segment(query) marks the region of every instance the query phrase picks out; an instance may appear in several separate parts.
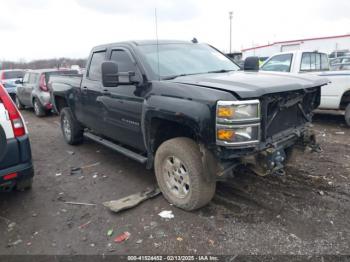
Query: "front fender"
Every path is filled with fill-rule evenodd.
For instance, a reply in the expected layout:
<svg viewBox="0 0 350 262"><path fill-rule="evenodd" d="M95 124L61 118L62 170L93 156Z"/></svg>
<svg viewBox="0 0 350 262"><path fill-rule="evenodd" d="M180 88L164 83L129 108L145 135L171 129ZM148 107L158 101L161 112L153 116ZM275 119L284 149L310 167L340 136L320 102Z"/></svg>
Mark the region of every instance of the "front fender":
<svg viewBox="0 0 350 262"><path fill-rule="evenodd" d="M212 106L201 101L196 101L188 99L182 99L177 97L157 96L153 96L144 102L142 117L142 130L144 135L145 143L148 149L149 143L152 119L157 118L175 122L189 127L194 133L198 139L206 143L213 141L214 130L213 125L213 110Z"/></svg>

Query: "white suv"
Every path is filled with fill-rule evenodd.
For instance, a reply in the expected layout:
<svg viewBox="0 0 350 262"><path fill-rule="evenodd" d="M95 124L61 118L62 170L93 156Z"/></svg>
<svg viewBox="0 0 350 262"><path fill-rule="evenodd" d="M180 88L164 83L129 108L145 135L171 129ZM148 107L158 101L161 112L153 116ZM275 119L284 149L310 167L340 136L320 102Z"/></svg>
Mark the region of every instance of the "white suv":
<svg viewBox="0 0 350 262"><path fill-rule="evenodd" d="M14 188L21 190L31 188L34 172L32 162L31 151L29 139L26 126L20 113L2 84L0 84L0 190L4 190L8 191Z"/></svg>

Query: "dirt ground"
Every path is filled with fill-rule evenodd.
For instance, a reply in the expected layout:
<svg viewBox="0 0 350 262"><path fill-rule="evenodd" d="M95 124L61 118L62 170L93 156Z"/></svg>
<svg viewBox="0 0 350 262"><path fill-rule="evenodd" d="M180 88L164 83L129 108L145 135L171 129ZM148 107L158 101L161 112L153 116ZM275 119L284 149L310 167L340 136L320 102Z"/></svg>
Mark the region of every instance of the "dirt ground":
<svg viewBox="0 0 350 262"><path fill-rule="evenodd" d="M318 139L324 151L320 154L314 153L300 156L288 167L286 177L259 177L247 172L238 174L228 183L218 184L216 196L209 205L195 212L185 212L170 205L161 195L144 203L137 207L119 214L113 214L102 205L103 201L114 200L141 191L150 186L155 185L155 176L142 165L90 141L75 147L65 144L62 137L57 116L49 116L38 120L31 111L22 111L29 128L36 174L33 189L27 192L1 193L0 198L0 254L182 254L301 254L305 255L322 254L350 254L350 128L345 127L341 116L325 115L316 115L314 125ZM116 236L126 230L132 234L126 242L118 244L113 241ZM157 215L161 210L172 210L175 217L171 219L164 219ZM82 174L70 175L70 167L81 167L87 165L91 167L84 168ZM81 206L66 204L67 201L92 203L96 206ZM113 236L106 236L109 229L113 229Z"/></svg>

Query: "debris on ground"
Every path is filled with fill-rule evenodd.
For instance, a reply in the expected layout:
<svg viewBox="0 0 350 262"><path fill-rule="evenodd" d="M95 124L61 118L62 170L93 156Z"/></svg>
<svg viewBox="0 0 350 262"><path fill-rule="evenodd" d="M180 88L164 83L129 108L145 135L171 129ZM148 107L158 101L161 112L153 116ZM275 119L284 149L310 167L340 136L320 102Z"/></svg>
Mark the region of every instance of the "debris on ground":
<svg viewBox="0 0 350 262"><path fill-rule="evenodd" d="M324 196L325 192L324 194L324 191L320 190L322 191L317 192L322 196Z"/></svg>
<svg viewBox="0 0 350 262"><path fill-rule="evenodd" d="M181 237L177 237L177 241L181 242L182 240L183 242L183 238Z"/></svg>
<svg viewBox="0 0 350 262"><path fill-rule="evenodd" d="M98 172L94 172L92 176L94 179L98 177Z"/></svg>
<svg viewBox="0 0 350 262"><path fill-rule="evenodd" d="M75 202L64 202L65 204L78 205L92 206L96 206L97 205L93 203L89 203Z"/></svg>
<svg viewBox="0 0 350 262"><path fill-rule="evenodd" d="M79 226L79 229L82 229L88 226L91 222L92 221L89 221Z"/></svg>
<svg viewBox="0 0 350 262"><path fill-rule="evenodd" d="M126 231L124 232L118 236L114 239L114 242L119 243L120 243L126 240L130 237L131 234L128 232Z"/></svg>
<svg viewBox="0 0 350 262"><path fill-rule="evenodd" d="M86 165L81 167L81 169L84 169L94 167L100 165L100 162L97 162L92 164Z"/></svg>
<svg viewBox="0 0 350 262"><path fill-rule="evenodd" d="M136 244L140 244L144 241L142 239L138 239L136 242Z"/></svg>
<svg viewBox="0 0 350 262"><path fill-rule="evenodd" d="M158 215L163 218L170 219L174 218L174 215L171 210L163 210L165 211L161 211Z"/></svg>
<svg viewBox="0 0 350 262"><path fill-rule="evenodd" d="M18 245L19 244L23 242L21 239L19 239L15 241L8 244L9 247Z"/></svg>
<svg viewBox="0 0 350 262"><path fill-rule="evenodd" d="M73 151L68 151L70 150L66 151L68 154L73 155L76 153Z"/></svg>
<svg viewBox="0 0 350 262"><path fill-rule="evenodd" d="M62 175L62 173L56 173L55 176L58 177Z"/></svg>
<svg viewBox="0 0 350 262"><path fill-rule="evenodd" d="M73 175L82 175L82 169L79 167L72 167L70 171L70 174Z"/></svg>
<svg viewBox="0 0 350 262"><path fill-rule="evenodd" d="M14 228L16 225L16 223L14 222L10 222L8 225L8 232L11 232Z"/></svg>
<svg viewBox="0 0 350 262"><path fill-rule="evenodd" d="M214 243L214 240L209 239L209 243L212 245L214 245L215 241Z"/></svg>
<svg viewBox="0 0 350 262"><path fill-rule="evenodd" d="M113 229L111 229L107 231L107 236L109 236L109 237L113 235Z"/></svg>
<svg viewBox="0 0 350 262"><path fill-rule="evenodd" d="M159 188L151 188L153 189L148 189L145 191L138 193L122 198L118 200L114 200L106 202L103 203L104 206L108 208L113 212L117 213L123 210L129 209L138 205L144 201L148 199L152 198L160 194L160 192Z"/></svg>

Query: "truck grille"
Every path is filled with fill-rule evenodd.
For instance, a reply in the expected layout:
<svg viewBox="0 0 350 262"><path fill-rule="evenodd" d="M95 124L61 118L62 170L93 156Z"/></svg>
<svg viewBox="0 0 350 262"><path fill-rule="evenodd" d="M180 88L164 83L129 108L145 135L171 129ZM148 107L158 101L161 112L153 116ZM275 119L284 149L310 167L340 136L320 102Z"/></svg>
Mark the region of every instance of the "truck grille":
<svg viewBox="0 0 350 262"><path fill-rule="evenodd" d="M261 138L264 142L268 138L287 130L296 128L306 124L307 122L311 122L312 115L312 111L319 106L320 100L320 87L308 89L306 91L302 90L290 92L266 95L262 99L262 103L261 107L262 113L262 131Z"/></svg>

